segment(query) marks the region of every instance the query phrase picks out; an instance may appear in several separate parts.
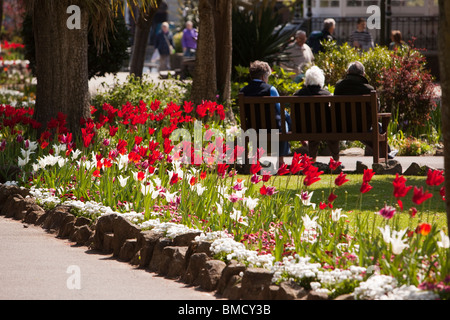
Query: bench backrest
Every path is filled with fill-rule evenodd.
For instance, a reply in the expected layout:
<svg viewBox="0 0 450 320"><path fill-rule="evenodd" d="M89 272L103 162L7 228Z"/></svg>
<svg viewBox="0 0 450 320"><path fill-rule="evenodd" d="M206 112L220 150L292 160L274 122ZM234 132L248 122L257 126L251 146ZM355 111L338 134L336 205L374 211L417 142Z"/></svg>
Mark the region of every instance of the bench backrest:
<svg viewBox="0 0 450 320"><path fill-rule="evenodd" d="M319 138L325 134L338 140L350 140L356 136L370 139L372 134L370 128L377 128L378 116L378 104L377 95L374 90L370 95L346 96L329 96L275 97L247 97L242 94L239 95L239 101L242 130L255 129L257 132L262 129L277 129L276 104L280 104L282 110L278 125L281 121L280 140L293 140L300 139L311 140L315 138ZM286 119L284 109L289 112L291 119L291 132L286 132Z"/></svg>

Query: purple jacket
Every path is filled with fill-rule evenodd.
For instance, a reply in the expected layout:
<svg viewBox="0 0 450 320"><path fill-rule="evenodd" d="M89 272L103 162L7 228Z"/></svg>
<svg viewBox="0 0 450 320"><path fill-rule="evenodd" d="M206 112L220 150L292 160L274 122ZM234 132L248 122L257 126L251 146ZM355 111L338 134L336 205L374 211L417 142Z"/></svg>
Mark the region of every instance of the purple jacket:
<svg viewBox="0 0 450 320"><path fill-rule="evenodd" d="M185 29L183 32L182 43L182 47L184 48L197 49L197 42L198 34L196 30L194 29L190 29L192 30Z"/></svg>

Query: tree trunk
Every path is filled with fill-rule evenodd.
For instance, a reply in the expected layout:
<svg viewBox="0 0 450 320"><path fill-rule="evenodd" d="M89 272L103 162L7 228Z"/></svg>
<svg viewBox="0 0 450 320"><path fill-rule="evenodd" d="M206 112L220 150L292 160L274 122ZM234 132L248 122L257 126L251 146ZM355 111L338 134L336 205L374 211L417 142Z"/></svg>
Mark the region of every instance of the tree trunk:
<svg viewBox="0 0 450 320"><path fill-rule="evenodd" d="M35 39L37 88L35 112L35 117L45 128L49 120L56 117L59 111L67 115L67 127L75 136L80 134L80 118L90 118L90 98L88 78L88 9L83 6L84 1L76 0L61 0L57 1L35 0L33 15L33 26ZM66 12L69 5L78 5L81 10L81 28L69 30L67 26L67 19L71 16Z"/></svg>
<svg viewBox="0 0 450 320"><path fill-rule="evenodd" d="M194 74L191 96L192 102L197 105L202 103L203 100L208 100L215 101L217 92L216 63L216 43L214 30L215 26L214 15L215 4L216 0L200 0L198 8L199 12L199 32L196 67Z"/></svg>
<svg viewBox="0 0 450 320"><path fill-rule="evenodd" d="M231 123L236 124L236 122L233 111L231 107L231 84L232 62L232 8L233 2L228 0L216 0L215 9L215 15L214 19L215 23L215 32L216 48L217 86L220 97L226 108L226 117Z"/></svg>
<svg viewBox="0 0 450 320"><path fill-rule="evenodd" d="M145 62L147 46L153 19L162 0L157 0L157 7L153 7L146 13L140 13L136 25L135 29L134 42L130 66L130 74L133 74L137 77L141 78L143 74L143 70Z"/></svg>
<svg viewBox="0 0 450 320"><path fill-rule="evenodd" d="M0 0L0 30L2 29L3 23L3 15L4 9L3 11L4 0Z"/></svg>
<svg viewBox="0 0 450 320"><path fill-rule="evenodd" d="M442 93L442 101L441 105L442 111L442 118L444 142L445 172L446 181L445 182L446 191L447 217L447 224L449 232L450 230L450 66L447 62L448 58L448 52L450 52L450 33L448 33L450 26L450 1L439 0L439 12L440 16L439 35L439 53Z"/></svg>

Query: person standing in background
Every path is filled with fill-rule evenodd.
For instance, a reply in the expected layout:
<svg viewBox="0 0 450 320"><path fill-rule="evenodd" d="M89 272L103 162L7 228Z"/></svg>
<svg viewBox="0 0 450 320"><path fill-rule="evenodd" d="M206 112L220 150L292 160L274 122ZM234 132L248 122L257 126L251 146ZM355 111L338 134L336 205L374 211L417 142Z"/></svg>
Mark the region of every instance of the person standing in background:
<svg viewBox="0 0 450 320"><path fill-rule="evenodd" d="M168 22L164 22L162 25L161 30L158 34L155 40L155 47L159 52L160 56L159 71L171 70L170 63L170 55L173 53L174 49L173 35L170 31Z"/></svg>
<svg viewBox="0 0 450 320"><path fill-rule="evenodd" d="M307 39L306 32L301 30L296 32L295 38L295 42L289 45L285 52L290 56L288 58L289 60L281 65L284 68L295 73L295 77L294 82L299 83L303 80L304 76L305 67L313 63L314 59L314 55L310 47L306 43Z"/></svg>
<svg viewBox="0 0 450 320"><path fill-rule="evenodd" d="M363 18L359 18L357 22L357 28L351 35L349 40L349 44L359 50L363 51L367 51L373 48L374 48L374 43L372 35L366 30L367 28L367 21Z"/></svg>
<svg viewBox="0 0 450 320"><path fill-rule="evenodd" d="M197 30L193 28L193 24L190 20L186 22L186 27L183 32L182 41L183 52L185 57L194 57L197 49L197 44L198 34Z"/></svg>

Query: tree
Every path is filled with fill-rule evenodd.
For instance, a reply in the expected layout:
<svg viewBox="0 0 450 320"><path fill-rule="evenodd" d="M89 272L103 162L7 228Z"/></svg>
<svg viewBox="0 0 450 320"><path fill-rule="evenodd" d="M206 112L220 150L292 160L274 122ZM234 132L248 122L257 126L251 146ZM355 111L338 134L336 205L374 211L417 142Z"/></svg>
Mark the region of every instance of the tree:
<svg viewBox="0 0 450 320"><path fill-rule="evenodd" d="M199 13L199 34L196 67L194 75L191 97L192 101L196 104L200 104L203 100L217 100L217 94L227 108L226 116L230 122L235 123L234 115L230 107L231 103L231 81L232 49L232 8L233 2L228 0L200 0L198 9Z"/></svg>
<svg viewBox="0 0 450 320"><path fill-rule="evenodd" d="M147 12L140 12L138 18L136 22L136 26L134 38L134 42L131 59L130 68L130 74L133 74L137 77L142 77L146 54L147 46L153 19L162 1L162 0L157 0L157 5L153 7Z"/></svg>
<svg viewBox="0 0 450 320"><path fill-rule="evenodd" d="M114 26L112 22L115 13L123 11L124 2L120 0L27 0L26 4L33 18L33 26L36 50L36 70L37 84L35 114L35 118L45 126L52 118L56 118L59 111L67 116L67 127L75 135L80 135L80 118L90 118L90 99L88 77L88 40L89 18L93 19L92 27L97 48L101 51L108 48L107 34ZM68 20L72 14L67 8L74 5L80 9L78 19L80 23L75 29L68 29ZM129 4L141 4L141 10L146 11L151 7L156 5L156 0L141 1L137 0L128 0Z"/></svg>
<svg viewBox="0 0 450 320"><path fill-rule="evenodd" d="M439 0L439 13L440 17L439 34L439 55L441 75L442 99L441 107L442 111L443 130L444 142L445 172L446 181L445 182L446 195L447 213L447 223L448 229L450 232L450 198L449 194L450 188L450 163L450 65L447 63L448 53L450 49L450 35L447 31L450 27L450 1Z"/></svg>

